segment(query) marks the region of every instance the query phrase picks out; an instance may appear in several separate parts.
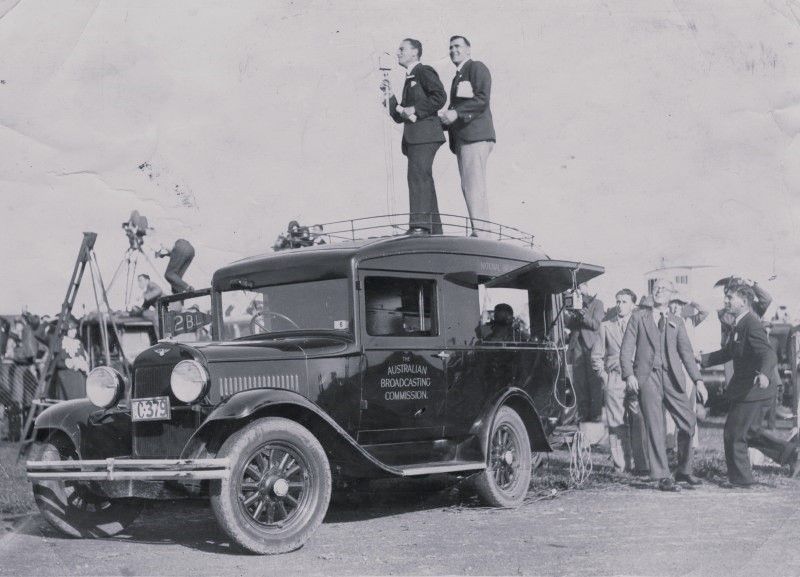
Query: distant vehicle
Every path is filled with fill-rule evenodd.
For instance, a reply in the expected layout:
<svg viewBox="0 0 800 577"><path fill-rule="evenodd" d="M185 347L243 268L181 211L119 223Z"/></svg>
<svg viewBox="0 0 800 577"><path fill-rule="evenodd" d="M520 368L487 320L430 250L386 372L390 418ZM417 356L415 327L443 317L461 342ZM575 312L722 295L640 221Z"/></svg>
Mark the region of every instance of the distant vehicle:
<svg viewBox="0 0 800 577"><path fill-rule="evenodd" d="M157 336L156 327L151 320L123 312L114 312L113 317L119 336L119 341L115 336L110 318L106 316L106 328L109 339L109 350L112 368L123 374L129 374L134 360L140 353L153 345L157 342ZM100 316L94 312L84 316L79 323L78 337L83 344L89 358L89 367L94 368L106 364L102 335L102 326Z"/></svg>
<svg viewBox="0 0 800 577"><path fill-rule="evenodd" d="M304 544L325 517L334 480L405 477L447 473L469 476L483 501L496 507L520 506L530 486L532 451L549 451L548 435L558 423L567 389L565 331L561 318L562 292L604 272L601 267L551 259L536 249L488 240L452 236L410 235L350 241L295 249L239 261L216 271L210 289L161 299L161 320L166 336L210 330L212 341L188 343L166 339L141 352L134 362L130 398L125 397L126 378L112 367L95 367L87 381L88 399L65 402L46 410L35 422L40 455L26 464L37 502L45 518L62 531L73 536L94 537L116 534L137 517L142 505L129 497L170 498L170 481L209 481L210 504L221 527L240 547L259 554L288 552ZM499 338L491 325L491 308L500 302L511 305L523 331L511 330ZM186 306L203 298L210 302L210 315L204 306Z"/></svg>

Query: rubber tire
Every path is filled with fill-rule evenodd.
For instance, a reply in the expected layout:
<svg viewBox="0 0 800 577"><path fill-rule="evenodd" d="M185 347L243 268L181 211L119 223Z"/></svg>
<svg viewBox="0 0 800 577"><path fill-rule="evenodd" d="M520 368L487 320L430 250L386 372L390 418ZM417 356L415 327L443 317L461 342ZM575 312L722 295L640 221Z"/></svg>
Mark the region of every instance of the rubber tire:
<svg viewBox="0 0 800 577"><path fill-rule="evenodd" d="M523 502L528 492L531 478L531 456L530 443L526 427L517 412L508 406L502 406L497 412L493 421L489 441L487 460L487 468L474 477L474 486L479 496L484 503L492 507L511 508L519 507ZM497 429L503 425L507 425L515 437L520 450L520 457L519 476L510 491L502 489L497 484L491 466L491 443Z"/></svg>
<svg viewBox="0 0 800 577"><path fill-rule="evenodd" d="M32 481L35 501L43 517L54 527L67 536L78 538L101 538L113 536L121 532L131 524L139 515L144 506L141 500L102 497L100 493L91 489L91 483L81 483L81 488L89 497L98 499L99 510L86 510L74 506L68 498L67 486L63 480ZM78 456L71 442L61 437L51 437L46 442L39 444L32 460L43 461L55 461Z"/></svg>
<svg viewBox="0 0 800 577"><path fill-rule="evenodd" d="M211 486L211 504L218 523L233 541L246 550L258 554L278 554L293 551L303 546L321 523L327 511L331 497L332 485L329 463L322 445L310 431L295 421L279 417L267 417L253 422L228 438L222 446L216 457L230 459L232 464L230 478L213 482ZM311 493L313 501L307 519L299 526L293 525L282 534L260 532L245 518L239 507L237 490L235 480L240 477L249 457L258 446L271 441L283 441L292 444L306 459L312 479Z"/></svg>

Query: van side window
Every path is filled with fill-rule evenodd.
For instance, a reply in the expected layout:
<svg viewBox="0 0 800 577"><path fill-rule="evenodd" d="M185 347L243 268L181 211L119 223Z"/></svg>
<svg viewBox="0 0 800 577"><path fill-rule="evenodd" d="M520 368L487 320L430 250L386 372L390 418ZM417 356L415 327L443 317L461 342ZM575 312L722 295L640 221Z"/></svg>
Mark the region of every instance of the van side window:
<svg viewBox="0 0 800 577"><path fill-rule="evenodd" d="M484 342L528 342L530 338L530 319L529 296L528 290L513 288L488 288L483 284L479 284L480 320L478 330L480 340Z"/></svg>
<svg viewBox="0 0 800 577"><path fill-rule="evenodd" d="M431 279L423 279L369 276L365 278L366 329L370 336L438 336L438 327L436 322L435 281Z"/></svg>

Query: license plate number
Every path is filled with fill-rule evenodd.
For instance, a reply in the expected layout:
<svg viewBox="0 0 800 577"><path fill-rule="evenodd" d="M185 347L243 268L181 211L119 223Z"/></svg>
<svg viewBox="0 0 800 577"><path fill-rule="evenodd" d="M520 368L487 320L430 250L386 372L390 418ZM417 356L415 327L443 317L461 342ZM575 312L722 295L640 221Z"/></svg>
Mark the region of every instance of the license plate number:
<svg viewBox="0 0 800 577"><path fill-rule="evenodd" d="M165 396L163 397L156 397L136 399L131 399L131 417L133 421L167 420L171 418L170 398Z"/></svg>

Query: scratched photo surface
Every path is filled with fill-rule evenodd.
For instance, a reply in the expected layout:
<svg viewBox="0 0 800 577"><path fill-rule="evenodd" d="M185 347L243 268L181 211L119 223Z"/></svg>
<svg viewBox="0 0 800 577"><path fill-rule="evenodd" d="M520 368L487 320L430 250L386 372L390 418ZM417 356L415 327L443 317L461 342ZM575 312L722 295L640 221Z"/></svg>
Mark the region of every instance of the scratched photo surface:
<svg viewBox="0 0 800 577"><path fill-rule="evenodd" d="M242 258L267 253L291 220L309 224L409 211L402 125L389 120L379 88L385 62L397 93L405 80L395 55L403 38L417 38L424 47L421 61L435 69L447 92L456 70L447 53L452 34L469 38L473 59L486 63L492 77L491 104L497 141L486 165L490 219L534 234L537 247L550 257L605 266L591 288L609 308L623 286L645 294L649 273L665 266L694 270L687 292L713 314L696 332L695 348L708 352L718 347L720 326L714 312L724 304L715 280L734 274L755 280L774 297L767 318L784 305L792 324L800 320L800 4L794 0L691 0L393 1L210 1L0 0L0 316L58 313L84 232L97 232L96 256L105 280L112 278L129 245L121 226L135 209L148 218L147 251L169 248L179 238L189 239L197 252L184 280L194 288L207 288L216 269ZM798 482L784 479L743 496L708 487L675 496L606 481L546 498L534 491L524 507L511 511L483 509L436 479L382 484L334 506L306 547L287 556L260 558L233 551L205 503L155 505L121 538L76 541L60 537L38 516L13 443L1 442L0 575L361 574L767 575L800 573L796 541ZM433 173L441 213L466 215L456 158L445 143L434 156ZM699 437L723 468L721 420ZM95 295L83 286L73 312L80 317L95 308ZM124 282L117 282L108 296L115 308L122 308ZM156 276L164 272L166 258L140 264ZM406 378L425 379L418 369L405 370L399 358L397 372Z"/></svg>

